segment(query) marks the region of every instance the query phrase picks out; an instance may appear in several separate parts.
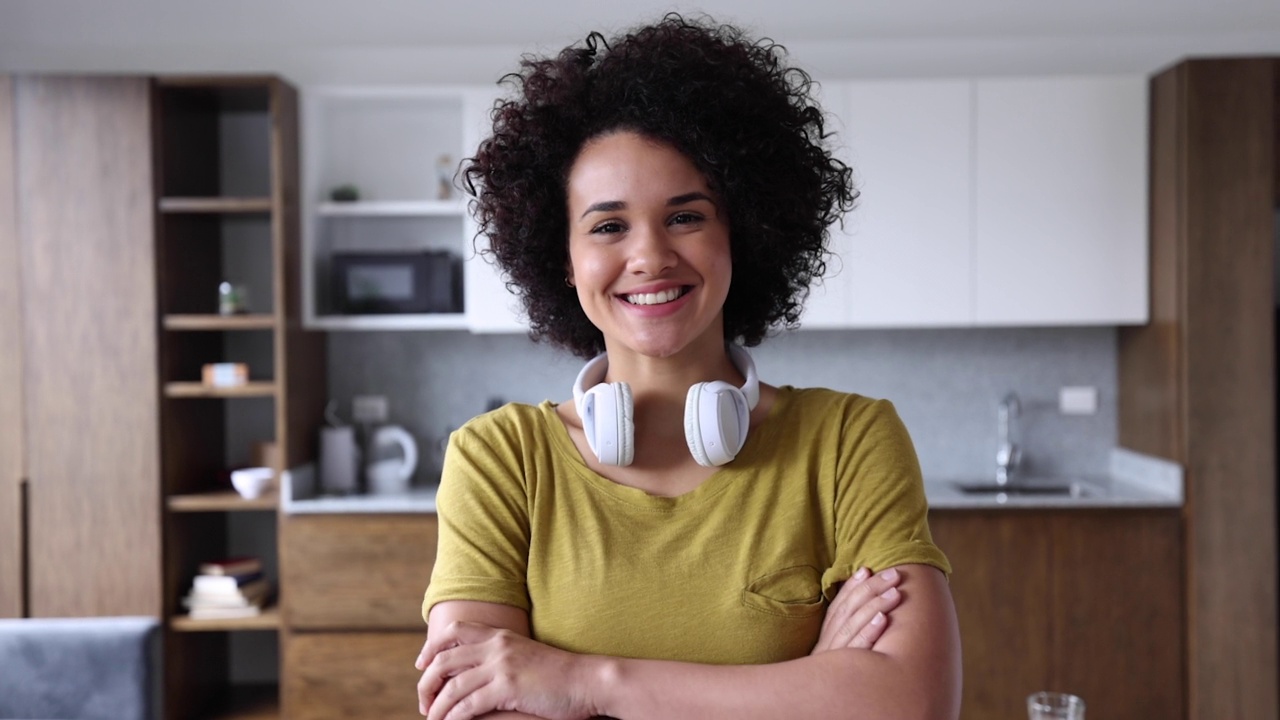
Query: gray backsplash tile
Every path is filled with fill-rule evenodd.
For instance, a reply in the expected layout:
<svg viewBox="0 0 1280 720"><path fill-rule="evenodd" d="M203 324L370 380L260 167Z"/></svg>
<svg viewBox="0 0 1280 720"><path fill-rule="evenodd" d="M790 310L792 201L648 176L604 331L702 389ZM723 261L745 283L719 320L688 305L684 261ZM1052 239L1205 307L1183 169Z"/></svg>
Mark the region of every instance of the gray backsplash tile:
<svg viewBox="0 0 1280 720"><path fill-rule="evenodd" d="M765 383L823 386L892 400L913 435L926 478L986 477L994 472L997 403L1010 389L1020 393L1024 409L1018 420L1026 472L1040 474L1104 474L1116 436L1116 331L1110 327L861 331L799 331L771 338L753 352ZM403 425L419 439L424 461L415 482L433 482L439 464L438 442L448 431L485 409L490 398L535 403L547 398L565 400L581 363L566 353L511 335L474 335L464 332L346 332L329 334L329 392L348 419L351 399L356 394L381 394L389 397L391 421ZM1060 386L1089 385L1098 389L1099 412L1090 416L1062 416L1056 406Z"/></svg>

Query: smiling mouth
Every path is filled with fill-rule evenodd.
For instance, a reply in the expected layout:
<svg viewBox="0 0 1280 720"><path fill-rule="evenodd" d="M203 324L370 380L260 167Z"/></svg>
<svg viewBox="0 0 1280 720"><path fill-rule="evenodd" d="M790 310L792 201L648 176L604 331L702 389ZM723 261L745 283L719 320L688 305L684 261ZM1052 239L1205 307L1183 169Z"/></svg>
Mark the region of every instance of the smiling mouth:
<svg viewBox="0 0 1280 720"><path fill-rule="evenodd" d="M660 305L672 302L682 297L691 290L693 286L681 286L654 293L629 294L620 296L624 301L630 304L644 306Z"/></svg>

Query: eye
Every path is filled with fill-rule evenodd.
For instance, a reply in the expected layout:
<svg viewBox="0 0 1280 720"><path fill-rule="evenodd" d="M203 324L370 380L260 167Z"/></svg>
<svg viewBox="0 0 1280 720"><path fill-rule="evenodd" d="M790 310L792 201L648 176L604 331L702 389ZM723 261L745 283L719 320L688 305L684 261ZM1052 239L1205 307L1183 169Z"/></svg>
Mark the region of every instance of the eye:
<svg viewBox="0 0 1280 720"><path fill-rule="evenodd" d="M689 211L683 211L673 215L669 222L674 225L688 224L701 222L704 218L700 213Z"/></svg>
<svg viewBox="0 0 1280 720"><path fill-rule="evenodd" d="M613 234L623 232L626 228L621 222L614 220L607 220L596 225L589 231L593 234Z"/></svg>

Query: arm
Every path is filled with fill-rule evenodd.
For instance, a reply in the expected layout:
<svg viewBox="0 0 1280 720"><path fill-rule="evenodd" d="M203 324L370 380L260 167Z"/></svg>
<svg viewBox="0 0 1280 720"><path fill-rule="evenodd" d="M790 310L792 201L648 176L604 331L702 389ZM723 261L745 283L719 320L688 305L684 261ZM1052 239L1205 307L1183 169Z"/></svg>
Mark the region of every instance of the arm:
<svg viewBox="0 0 1280 720"><path fill-rule="evenodd" d="M430 612L427 641L414 664L419 671L426 670L428 661L439 649L445 629L460 621L479 623L495 629L504 629L525 637L530 636L528 616L522 609L494 603L470 601L453 601L437 604ZM500 711L485 715L486 720L518 720L527 718L537 720L536 716L515 712ZM425 717L428 713L427 696L422 692L428 677L425 673L418 686L419 704L419 713Z"/></svg>
<svg viewBox="0 0 1280 720"><path fill-rule="evenodd" d="M937 569L921 566L902 566L897 580L878 576L857 607L892 607L892 600L881 606L869 601L886 585L899 581L901 604L893 610L893 621L871 651L844 646L796 660L769 665L725 666L574 655L522 638L528 623L521 610L506 608L500 612L503 631L491 625L467 622L453 623L430 638L419 666L430 656L418 693L433 720L475 717L493 709L524 709L542 717L571 720L597 715L627 718L775 718L779 717L918 718L955 718L959 707L959 648L956 622L945 580ZM432 609L432 626L451 617L479 617L441 607L440 616Z"/></svg>
<svg viewBox="0 0 1280 720"><path fill-rule="evenodd" d="M907 718L958 718L960 695L960 653L958 627L948 587L942 574L929 566L900 566L902 603L893 612L893 622L872 650L839 649L773 665L745 666L708 666L669 662L622 659L596 660L594 690L600 713L622 718Z"/></svg>

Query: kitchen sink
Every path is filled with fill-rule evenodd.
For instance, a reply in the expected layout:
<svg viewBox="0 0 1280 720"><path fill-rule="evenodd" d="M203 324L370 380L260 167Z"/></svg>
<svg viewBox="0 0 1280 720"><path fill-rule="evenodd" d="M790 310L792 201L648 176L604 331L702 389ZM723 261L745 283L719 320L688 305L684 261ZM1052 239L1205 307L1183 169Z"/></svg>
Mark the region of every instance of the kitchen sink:
<svg viewBox="0 0 1280 720"><path fill-rule="evenodd" d="M966 494L975 495L1040 496L1085 497L1096 495L1095 491L1084 483L1072 481L1026 480L1003 485L999 485L989 481L975 482L954 482L954 487Z"/></svg>

